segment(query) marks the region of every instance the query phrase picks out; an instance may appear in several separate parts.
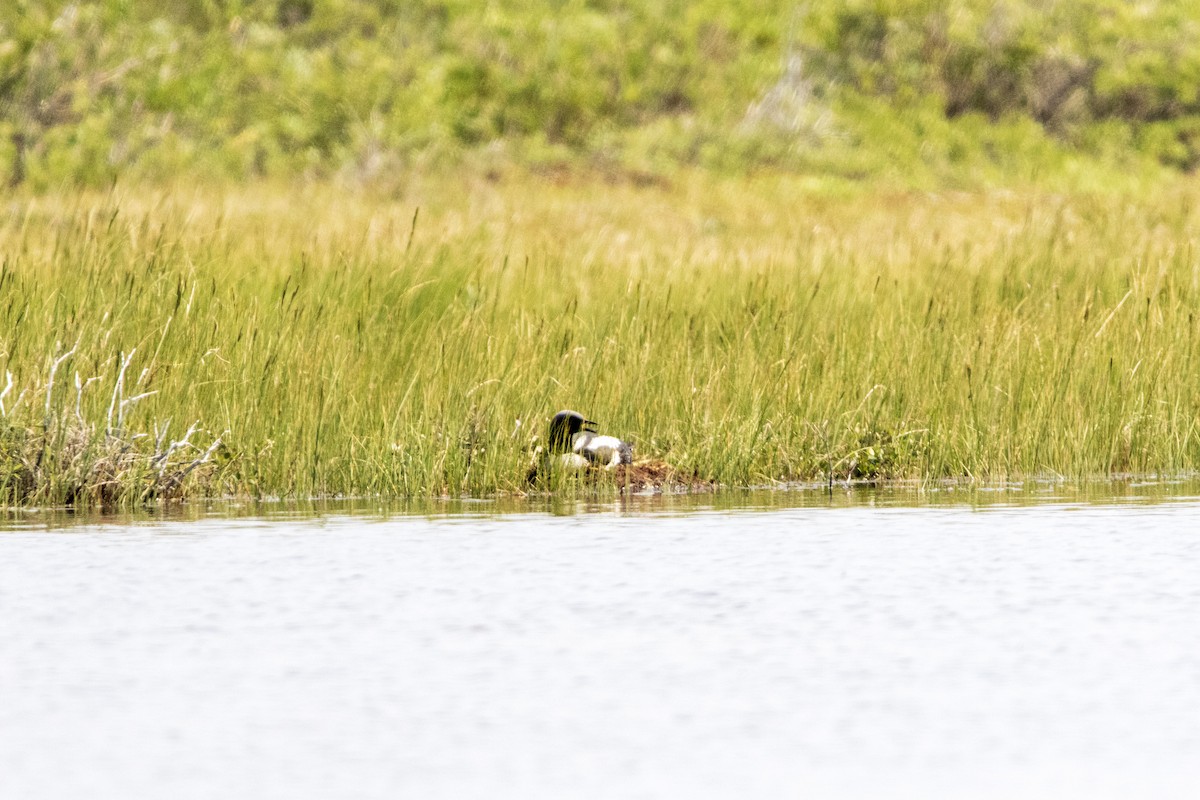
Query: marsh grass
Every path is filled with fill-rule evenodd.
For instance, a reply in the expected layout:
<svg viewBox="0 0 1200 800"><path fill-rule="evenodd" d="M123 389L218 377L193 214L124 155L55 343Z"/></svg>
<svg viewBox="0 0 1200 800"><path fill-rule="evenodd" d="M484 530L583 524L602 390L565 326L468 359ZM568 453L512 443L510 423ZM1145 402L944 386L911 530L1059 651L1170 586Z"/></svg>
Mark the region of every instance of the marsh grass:
<svg viewBox="0 0 1200 800"><path fill-rule="evenodd" d="M393 197L373 197L324 186L136 192L10 200L0 219L0 369L15 376L3 420L0 494L6 502L138 500L164 495L229 493L256 496L418 496L525 492L533 452L553 411L575 407L682 473L731 487L821 479L973 479L1190 472L1200 463L1195 189L1181 183L1148 195L1057 195L1034 191L961 194L873 193L790 178L724 180L681 173L670 186L643 187L531 177L415 183ZM149 489L165 420L203 420L194 441L171 456L183 470L220 438L220 447L169 491ZM135 351L120 397L144 396L126 409L116 446L108 418L123 362ZM615 492L618 484L565 480L557 490ZM120 478L98 479L87 463L121 463ZM64 375L102 379L76 396ZM65 487L127 486L113 497ZM35 491L29 491L31 454L42 454ZM73 348L48 393L49 367Z"/></svg>
<svg viewBox="0 0 1200 800"><path fill-rule="evenodd" d="M44 383L34 389L44 397L44 411L39 425L21 425L20 405L29 393L26 389L5 404L14 384L12 372L6 373L5 387L0 390L0 502L6 505L29 504L56 506L129 505L175 498L192 491L214 492L213 479L218 475L222 441L219 436L202 448L197 444L200 422L193 424L177 439L170 438L170 422L154 426L154 435L129 431L125 425L126 415L137 403L154 395L156 391L126 394L126 377L136 350L114 360L117 364L106 415L101 424L84 416L84 394L95 384L105 385L102 375L84 379L75 371L73 401L64 403L66 391L54 386L61 367L71 362L78 347L74 347L52 360ZM138 379L128 378L135 387L149 376L146 370Z"/></svg>

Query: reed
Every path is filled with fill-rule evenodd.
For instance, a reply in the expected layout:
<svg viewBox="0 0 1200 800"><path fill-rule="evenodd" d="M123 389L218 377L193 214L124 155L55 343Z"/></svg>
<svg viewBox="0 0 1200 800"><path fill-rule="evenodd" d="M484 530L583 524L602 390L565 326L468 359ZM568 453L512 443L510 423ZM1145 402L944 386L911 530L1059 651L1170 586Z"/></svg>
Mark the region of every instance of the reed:
<svg viewBox="0 0 1200 800"><path fill-rule="evenodd" d="M327 186L163 189L11 200L0 215L0 374L11 375L0 401L0 497L5 503L124 502L191 494L271 496L421 496L520 492L549 414L575 407L679 471L730 486L851 478L979 479L1193 472L1200 460L1200 373L1196 313L1200 300L1195 189L1182 182L1151 194L1052 194L1035 189L969 194L869 191L784 177L725 179L681 173L669 187L545 181L534 176L415 183L391 198ZM166 420L201 421L173 446Z"/></svg>

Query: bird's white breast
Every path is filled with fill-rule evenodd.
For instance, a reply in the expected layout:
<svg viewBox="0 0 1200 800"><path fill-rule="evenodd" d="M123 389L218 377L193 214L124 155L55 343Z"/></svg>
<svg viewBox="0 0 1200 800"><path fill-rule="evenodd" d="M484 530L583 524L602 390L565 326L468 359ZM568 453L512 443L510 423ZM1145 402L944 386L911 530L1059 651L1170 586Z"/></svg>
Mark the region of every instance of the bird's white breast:
<svg viewBox="0 0 1200 800"><path fill-rule="evenodd" d="M562 453L558 458L558 465L564 469L577 470L586 468L589 464L588 459L576 452Z"/></svg>
<svg viewBox="0 0 1200 800"><path fill-rule="evenodd" d="M622 441L617 437L606 435L588 435L576 437L573 448L575 453L587 454L591 460L606 467L614 467L620 464Z"/></svg>

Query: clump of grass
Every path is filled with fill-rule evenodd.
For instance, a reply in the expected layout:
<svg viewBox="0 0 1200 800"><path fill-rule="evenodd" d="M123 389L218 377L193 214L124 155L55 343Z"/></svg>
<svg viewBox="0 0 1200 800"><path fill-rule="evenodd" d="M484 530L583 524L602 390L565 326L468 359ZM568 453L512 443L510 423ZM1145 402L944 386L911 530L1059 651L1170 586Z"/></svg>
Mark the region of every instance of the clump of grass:
<svg viewBox="0 0 1200 800"><path fill-rule="evenodd" d="M921 462L926 455L927 430L894 430L858 425L841 434L837 451L826 453L818 467L829 480L879 482L897 478L911 477L912 464ZM820 431L818 435L826 437L826 431Z"/></svg>
<svg viewBox="0 0 1200 800"><path fill-rule="evenodd" d="M1200 238L1197 189L1184 183L1131 192L1063 196L1034 188L971 194L870 193L780 176L724 179L681 173L670 187L541 181L533 177L418 183L398 198L340 192L325 186L29 198L0 208L0 368L15 377L0 459L9 488L36 482L36 492L8 489L7 502L105 501L96 487L127 485L68 465L81 463L74 453L120 462L129 487L122 498L188 493L286 497L487 495L526 492L532 440L559 407L580 408L606 430L633 442L636 454L725 487L808 480L962 478L991 481L1033 476L1194 472L1200 466L1200 308L1193 244ZM146 492L154 461L171 439L154 420L203 420L222 442L180 485ZM61 387L47 393L44 377L72 341L74 353L57 372L105 377L78 396ZM179 470L202 456L215 438L195 437L169 457ZM91 432L71 449L76 405ZM123 363L136 348L118 404L112 405Z"/></svg>
<svg viewBox="0 0 1200 800"><path fill-rule="evenodd" d="M0 394L0 503L7 505L90 506L126 506L181 497L191 493L212 494L217 488L218 461L223 459L221 436L202 447L192 440L201 430L197 421L178 440L169 438L170 424L154 425L155 436L127 430L127 418L139 402L155 395L157 391L146 391L126 396L126 375L136 353L132 351L120 360L103 425L85 416L85 389L104 380L98 376L85 380L76 371L73 402L66 391L54 391L60 367L72 359L77 347L52 360L45 383L32 392L25 388L7 407L3 402L14 386L13 374L7 371L5 387ZM36 423L22 407L22 400L39 392L44 396L43 414ZM147 378L144 371L137 383Z"/></svg>

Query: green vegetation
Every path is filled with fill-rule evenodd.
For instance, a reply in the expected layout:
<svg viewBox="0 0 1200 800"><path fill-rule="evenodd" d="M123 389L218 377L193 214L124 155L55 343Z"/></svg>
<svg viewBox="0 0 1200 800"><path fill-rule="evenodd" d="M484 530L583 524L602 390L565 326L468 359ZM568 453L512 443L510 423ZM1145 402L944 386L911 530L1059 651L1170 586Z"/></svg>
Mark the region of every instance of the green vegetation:
<svg viewBox="0 0 1200 800"><path fill-rule="evenodd" d="M28 480L38 448L23 442L84 427L99 443L114 428L145 461L197 419L203 427L177 456L178 471L208 452L211 458L165 493L425 495L522 491L535 437L559 407L576 407L634 441L637 451L732 486L811 478L1072 475L1193 471L1200 462L1200 291L1193 244L1199 231L1195 190L1180 185L1150 198L1001 193L805 195L797 178L727 179L697 175L671 188L614 186L598 194L593 183L477 182L464 192L433 182L398 203L315 188L291 195L271 189L33 199L7 207L0 228L0 359L14 377L0 433L0 489L10 502L99 497L97 478ZM106 488L112 498L131 500L147 495L144 466ZM108 420L113 400L149 393L116 424ZM72 348L60 365L47 402L52 364Z"/></svg>
<svg viewBox="0 0 1200 800"><path fill-rule="evenodd" d="M1200 165L1200 24L1186 3L869 0L755 3L597 0L318 0L15 1L0 8L0 180L10 191L0 211L0 504L130 504L182 495L427 496L523 492L539 434L555 409L574 406L684 474L734 487L804 480L1190 473L1200 468L1198 213L1191 173Z"/></svg>
<svg viewBox="0 0 1200 800"><path fill-rule="evenodd" d="M41 189L70 185L104 187L118 179L170 180L186 173L230 179L297 176L386 185L399 173L465 163L485 172L515 165L591 171L643 180L695 166L726 171L766 169L892 180L903 184L976 186L1059 176L1077 186L1161 167L1191 172L1200 162L1200 23L1185 0L1049 2L976 0L932 4L926 0L770 0L742 5L714 0L494 0L484 3L462 0L170 0L12 1L0 8L0 180Z"/></svg>

